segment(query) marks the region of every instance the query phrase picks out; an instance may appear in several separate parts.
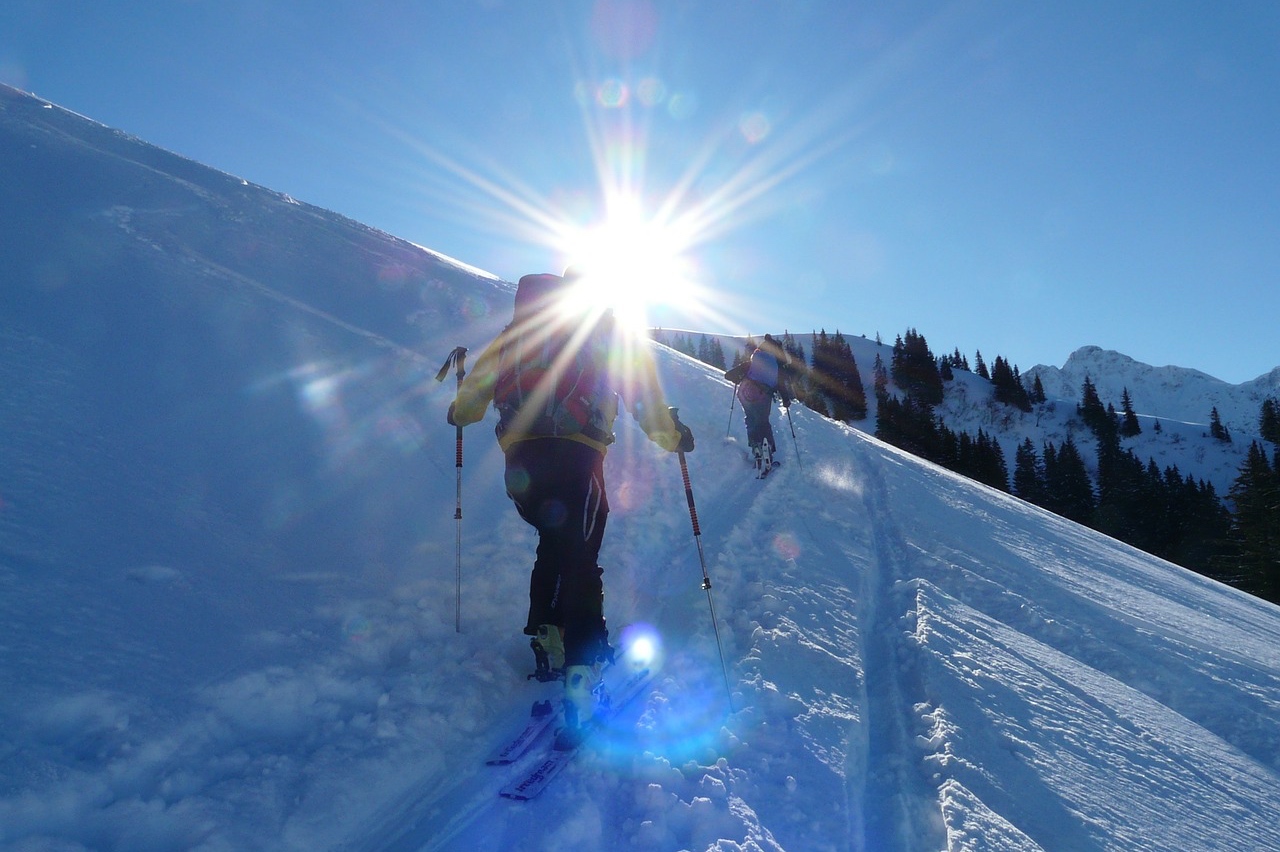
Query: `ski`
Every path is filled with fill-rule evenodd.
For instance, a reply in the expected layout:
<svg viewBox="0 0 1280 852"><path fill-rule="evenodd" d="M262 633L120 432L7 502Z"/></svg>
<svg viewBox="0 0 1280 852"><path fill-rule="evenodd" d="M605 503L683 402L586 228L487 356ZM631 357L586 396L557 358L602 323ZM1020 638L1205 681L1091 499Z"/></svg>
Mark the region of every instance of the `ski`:
<svg viewBox="0 0 1280 852"><path fill-rule="evenodd" d="M592 735L602 727L606 726L632 701L643 692L654 676L651 667L645 666L629 674L622 684L610 691L608 705L599 709L590 727L573 747L564 749L549 748L544 757L530 768L528 772L501 789L499 795L505 798L517 800L529 800L539 795L561 771L569 765Z"/></svg>
<svg viewBox="0 0 1280 852"><path fill-rule="evenodd" d="M498 766L512 764L522 756L547 732L552 729L556 718L556 714L551 700L534 702L530 712L530 716L524 728L511 740L493 752L485 761L486 765Z"/></svg>
<svg viewBox="0 0 1280 852"><path fill-rule="evenodd" d="M781 461L774 458L771 451L767 456L756 457L751 452L744 452L744 459L755 470L757 479L763 479L770 473L772 469L781 466Z"/></svg>

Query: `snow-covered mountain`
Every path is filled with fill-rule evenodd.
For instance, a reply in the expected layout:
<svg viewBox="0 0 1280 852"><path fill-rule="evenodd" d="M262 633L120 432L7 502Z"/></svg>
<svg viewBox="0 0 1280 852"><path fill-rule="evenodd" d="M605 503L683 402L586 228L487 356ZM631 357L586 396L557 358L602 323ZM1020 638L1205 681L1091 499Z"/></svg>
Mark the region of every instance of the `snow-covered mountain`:
<svg viewBox="0 0 1280 852"><path fill-rule="evenodd" d="M1233 432L1257 436L1260 405L1264 399L1280 396L1280 366L1248 383L1232 385L1197 370L1174 366L1155 367L1141 363L1123 354L1093 346L1085 346L1073 353L1062 368L1039 365L1026 372L1027 380L1039 377L1049 397L1079 402L1083 380L1090 376L1102 399L1115 402L1117 410L1123 390L1128 389L1140 416L1187 422L1207 428L1209 411L1216 406L1224 424ZM1146 400L1145 406L1136 400Z"/></svg>
<svg viewBox="0 0 1280 852"><path fill-rule="evenodd" d="M715 371L666 349L657 352L667 395L699 437L689 462L732 695L726 694L679 468L623 418L606 466L613 507L603 558L610 624L647 624L660 644L655 685L537 801L518 805L495 796L506 775L480 759L515 728L542 687L523 679L532 659L521 633L534 538L504 497L499 456L486 424L466 430L460 633L455 631L455 435L442 419L454 388L433 374L453 346L480 347L510 313L509 285L358 224L186 161L12 90L0 90L0 616L0 848L17 850L618 849L812 850L1275 849L1280 802L1280 610L899 452L852 428L794 409L794 432L775 417L785 466L762 482L743 467L738 421L723 439L730 390ZM963 376L973 417L985 417L977 377Z"/></svg>
<svg viewBox="0 0 1280 852"><path fill-rule="evenodd" d="M1132 450L1142 463L1154 458L1161 470L1175 465L1181 473L1213 484L1219 496L1225 496L1237 476L1252 441L1260 439L1259 417L1264 399L1280 397L1280 368L1248 383L1232 385L1192 369L1173 366L1153 367L1116 352L1088 345L1074 352L1062 368L1037 365L1022 374L1028 386L1038 376L1049 400L1028 414L994 402L992 384L970 374L956 373L959 380L947 389L946 403L938 409L951 428L974 432L980 425L1001 442L1012 473L1014 450L1023 439L1030 438L1038 451L1047 440L1059 446L1070 434L1091 468L1096 467L1096 440L1077 413L1086 376L1095 385L1102 403L1121 409L1123 392L1127 389L1142 428L1141 434L1120 440L1123 448ZM1227 444L1210 435L1210 414L1215 407L1233 439Z"/></svg>

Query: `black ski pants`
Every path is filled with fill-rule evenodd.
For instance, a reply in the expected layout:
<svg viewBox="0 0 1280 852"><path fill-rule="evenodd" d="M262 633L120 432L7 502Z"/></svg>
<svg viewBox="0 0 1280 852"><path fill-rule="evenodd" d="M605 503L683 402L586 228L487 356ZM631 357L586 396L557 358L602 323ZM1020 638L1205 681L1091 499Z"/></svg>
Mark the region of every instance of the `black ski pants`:
<svg viewBox="0 0 1280 852"><path fill-rule="evenodd" d="M552 624L564 628L565 665L588 664L608 654L607 631L604 618L602 571L597 562L609 510L603 476L604 453L579 442L561 438L538 438L514 443L506 452L505 486L521 517L538 531L539 540L530 582L530 608L525 632L532 636L540 624Z"/></svg>

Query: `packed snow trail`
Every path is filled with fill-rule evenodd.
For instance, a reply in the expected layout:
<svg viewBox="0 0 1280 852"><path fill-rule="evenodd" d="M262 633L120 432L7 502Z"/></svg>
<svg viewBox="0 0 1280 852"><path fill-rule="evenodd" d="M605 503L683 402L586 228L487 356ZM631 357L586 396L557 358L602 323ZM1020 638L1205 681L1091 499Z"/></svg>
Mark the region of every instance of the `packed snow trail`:
<svg viewBox="0 0 1280 852"><path fill-rule="evenodd" d="M883 458L858 438L851 441L864 484L862 504L872 539L874 562L867 574L867 605L863 610L869 650L864 656L868 685L868 747L865 795L861 803L867 820L862 848L889 851L945 848L945 836L932 791L922 770L914 727L916 708L925 695L918 671L905 640L907 634L902 615L909 610L912 574L909 544L890 503L889 490L881 470Z"/></svg>

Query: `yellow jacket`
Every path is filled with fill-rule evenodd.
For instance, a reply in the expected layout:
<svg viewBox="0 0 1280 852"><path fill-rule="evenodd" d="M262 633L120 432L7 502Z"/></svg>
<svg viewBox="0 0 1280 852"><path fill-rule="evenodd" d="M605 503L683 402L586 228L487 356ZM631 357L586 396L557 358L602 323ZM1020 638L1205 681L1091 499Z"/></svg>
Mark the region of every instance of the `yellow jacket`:
<svg viewBox="0 0 1280 852"><path fill-rule="evenodd" d="M602 394L599 407L608 439L603 441L582 433L557 437L586 444L604 453L612 439L612 428L617 415L619 393L650 439L666 450L675 451L680 442L680 435L666 405L648 342L613 329L610 334L607 371L608 386ZM454 424L464 426L481 421L493 397L498 378L500 357L503 347L515 335L513 323L483 350L462 382L450 411ZM547 436L526 433L517 422L500 423L497 431L499 443L504 452L518 442Z"/></svg>

